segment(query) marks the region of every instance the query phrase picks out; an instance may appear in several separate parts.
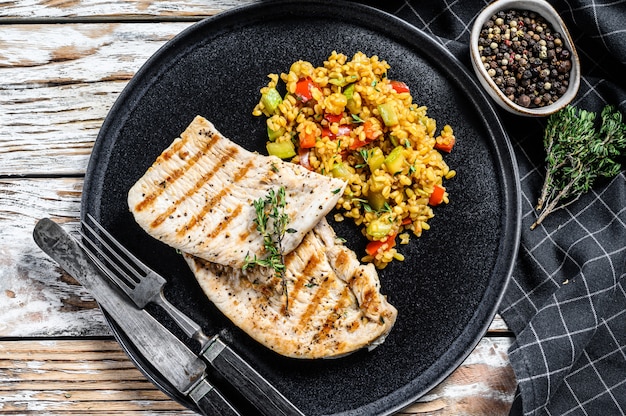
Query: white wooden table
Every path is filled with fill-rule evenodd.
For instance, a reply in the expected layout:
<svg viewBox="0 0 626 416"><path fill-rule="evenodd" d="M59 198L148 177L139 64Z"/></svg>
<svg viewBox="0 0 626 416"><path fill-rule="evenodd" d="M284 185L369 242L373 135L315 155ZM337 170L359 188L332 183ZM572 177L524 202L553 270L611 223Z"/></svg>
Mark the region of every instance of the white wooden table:
<svg viewBox="0 0 626 416"><path fill-rule="evenodd" d="M119 94L138 68L166 41L200 19L252 1L248 0L115 1L97 0L19 0L15 2L0 2L0 413L49 415L74 414L177 415L192 414L157 389L135 368L114 339L96 304L86 291L37 248L32 238L33 225L42 217L51 217L56 221L75 225L79 216L82 184L91 149L105 116ZM513 337L497 316L489 331L465 362L444 382L399 415L508 415L516 385L506 352Z"/></svg>

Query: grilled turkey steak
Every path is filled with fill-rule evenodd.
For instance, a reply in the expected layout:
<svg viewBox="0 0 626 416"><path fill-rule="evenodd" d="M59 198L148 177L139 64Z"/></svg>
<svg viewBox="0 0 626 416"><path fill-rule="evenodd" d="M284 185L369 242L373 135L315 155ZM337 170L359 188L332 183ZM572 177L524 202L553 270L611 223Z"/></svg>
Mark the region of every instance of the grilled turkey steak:
<svg viewBox="0 0 626 416"><path fill-rule="evenodd" d="M380 292L379 278L374 266L361 264L354 253L340 242L325 218L343 193L346 183L341 180L320 175L295 164L250 152L222 136L208 120L198 115L181 135L173 141L129 191L128 203L137 223L150 235L181 251L207 297L235 324L260 343L282 355L297 358L319 358L338 357L365 347L373 348L383 342L396 321L397 311ZM248 256L265 256L263 236L256 230L254 201L266 197L269 189L285 188L286 213L289 218L290 233L285 234L281 243L286 270L280 277L271 269L260 267L242 269Z"/></svg>
<svg viewBox="0 0 626 416"><path fill-rule="evenodd" d="M383 342L395 322L397 311L380 292L380 283L374 264L363 265L357 259L355 253L338 241L333 230L323 218L311 232L307 234L301 244L285 258L286 270L286 292L280 278L270 270L260 268L244 271L214 264L189 255L185 257L205 294L231 321L260 343L282 355L295 358L324 358L339 357L365 347L373 348Z"/></svg>
<svg viewBox="0 0 626 416"><path fill-rule="evenodd" d="M133 185L128 194L128 203L137 223L152 236L177 249L212 262L237 268L243 266L246 254L262 253L264 237L255 231L253 201L266 196L269 190L285 186L287 204L285 211L295 232L286 234L283 240L283 253L291 252L302 239L335 205L346 185L344 181L312 172L301 166L283 161L273 156L265 156L248 151L221 135L210 122L198 115L187 128L158 158L142 177Z"/></svg>

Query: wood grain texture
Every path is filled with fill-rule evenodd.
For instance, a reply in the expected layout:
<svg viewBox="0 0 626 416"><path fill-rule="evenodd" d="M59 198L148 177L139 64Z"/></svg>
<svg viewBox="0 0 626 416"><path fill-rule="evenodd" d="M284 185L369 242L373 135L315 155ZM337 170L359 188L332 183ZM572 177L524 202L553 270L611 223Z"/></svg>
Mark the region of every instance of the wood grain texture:
<svg viewBox="0 0 626 416"><path fill-rule="evenodd" d="M70 228L75 227L79 216L82 179L69 178L43 179L14 179L0 180L0 337L107 335L111 333L92 297L72 278L35 245L31 232L38 219L48 216Z"/></svg>
<svg viewBox="0 0 626 416"><path fill-rule="evenodd" d="M19 1L0 1L0 19L27 19L58 18L113 17L117 19L143 17L161 18L176 17L205 17L213 15L221 11L252 3L259 0L217 0L213 1L193 0L187 0L179 1L175 0L161 1L137 0L125 1L103 0L21 0Z"/></svg>
<svg viewBox="0 0 626 416"><path fill-rule="evenodd" d="M111 340L88 340L84 341L0 341L0 411L4 413L16 412L57 415L76 414L143 414L150 412L167 412L173 414L193 414L171 400L151 384L134 366L116 342Z"/></svg>
<svg viewBox="0 0 626 416"><path fill-rule="evenodd" d="M167 41L190 25L190 23L156 23L152 24L108 24L12 25L4 26L0 33L0 145L0 176L43 175L75 175L84 173L94 141L109 110L128 81L153 53Z"/></svg>
<svg viewBox="0 0 626 416"><path fill-rule="evenodd" d="M0 412L28 412L51 415L84 414L130 414L143 415L165 413L173 415L189 415L194 414L171 400L150 383L133 365L114 340L78 340L42 341L0 341ZM483 340L465 362L440 385L397 415L507 415L515 388L507 362L505 352L511 341L505 337L492 340Z"/></svg>
<svg viewBox="0 0 626 416"><path fill-rule="evenodd" d="M508 415L516 388L516 383L513 371L508 361L507 351L512 342L512 338L483 338L472 353L457 370L452 373L447 379L400 414L417 415L438 415L491 416Z"/></svg>

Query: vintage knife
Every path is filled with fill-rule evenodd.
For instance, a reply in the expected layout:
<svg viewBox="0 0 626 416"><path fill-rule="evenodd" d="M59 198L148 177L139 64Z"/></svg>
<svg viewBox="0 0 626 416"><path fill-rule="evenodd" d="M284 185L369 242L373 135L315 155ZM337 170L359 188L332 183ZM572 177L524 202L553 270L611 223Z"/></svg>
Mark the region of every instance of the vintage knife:
<svg viewBox="0 0 626 416"><path fill-rule="evenodd" d="M189 337L200 343L200 355L258 409L266 416L305 416L302 412L292 403L217 335L209 338L198 324L166 300L162 291L167 280L143 263L124 247L88 213L87 218L99 232L86 222L82 222L81 240L77 241L94 263L102 271L102 275L110 278L140 309L152 302L159 304L184 332ZM96 241L102 244L106 249L98 248ZM134 282L130 286L128 282Z"/></svg>
<svg viewBox="0 0 626 416"><path fill-rule="evenodd" d="M195 354L166 328L146 311L138 308L123 295L111 287L75 240L56 223L45 217L37 223L33 231L34 240L41 249L61 265L61 267L83 285L93 296L99 304L123 330L126 335L147 361L169 382L179 391L193 400L202 414L210 416L242 416L217 389L210 384L206 378L206 363Z"/></svg>

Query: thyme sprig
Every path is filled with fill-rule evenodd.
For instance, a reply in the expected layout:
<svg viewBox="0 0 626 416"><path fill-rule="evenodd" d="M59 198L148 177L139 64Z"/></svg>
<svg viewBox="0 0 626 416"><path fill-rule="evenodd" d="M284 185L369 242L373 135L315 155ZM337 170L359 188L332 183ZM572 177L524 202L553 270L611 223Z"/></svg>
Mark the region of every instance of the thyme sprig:
<svg viewBox="0 0 626 416"><path fill-rule="evenodd" d="M244 259L244 263L242 267L244 271L250 267L256 265L273 269L276 277L281 279L283 291L285 295L286 303L285 310L288 311L289 303L285 273L284 255L282 243L285 233L293 233L297 231L292 228L288 228L289 217L285 212L286 201L285 194L285 189L283 185L276 190L270 189L267 195L253 202L256 216L254 220L258 232L263 236L264 248L266 252L266 256L262 258L258 258L256 254L251 257L248 253Z"/></svg>
<svg viewBox="0 0 626 416"><path fill-rule="evenodd" d="M606 105L602 111L600 129L596 130L595 113L569 106L554 114L548 119L544 136L544 146L546 150L546 176L536 208L540 212L535 222L531 226L532 230L551 213L572 203L589 190L597 179L603 177L609 178L617 175L621 168L619 159L626 153L626 125L622 121L622 114L612 106Z"/></svg>

